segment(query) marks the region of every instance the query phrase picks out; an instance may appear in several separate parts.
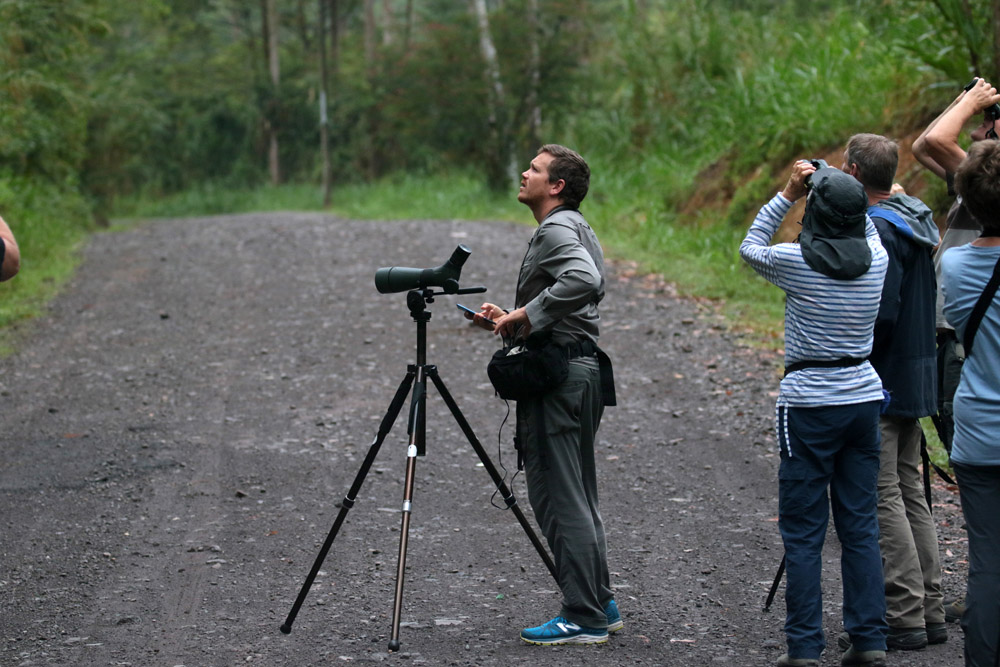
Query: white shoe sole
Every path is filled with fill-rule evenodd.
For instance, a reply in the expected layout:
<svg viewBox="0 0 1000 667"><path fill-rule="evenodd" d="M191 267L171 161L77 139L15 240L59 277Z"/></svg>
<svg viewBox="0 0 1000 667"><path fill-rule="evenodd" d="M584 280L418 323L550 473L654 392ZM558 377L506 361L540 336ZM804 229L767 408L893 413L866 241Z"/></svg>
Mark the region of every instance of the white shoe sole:
<svg viewBox="0 0 1000 667"><path fill-rule="evenodd" d="M608 634L601 635L582 634L569 637L554 638L550 640L546 639L529 639L521 636L522 641L534 645L578 645L606 643L608 640Z"/></svg>

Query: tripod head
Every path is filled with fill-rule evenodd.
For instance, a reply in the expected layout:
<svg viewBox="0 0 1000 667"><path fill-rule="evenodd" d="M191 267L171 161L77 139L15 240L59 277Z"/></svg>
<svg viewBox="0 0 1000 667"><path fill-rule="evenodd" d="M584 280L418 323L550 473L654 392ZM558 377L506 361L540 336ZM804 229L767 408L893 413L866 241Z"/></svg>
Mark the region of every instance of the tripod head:
<svg viewBox="0 0 1000 667"><path fill-rule="evenodd" d="M426 309L426 304L435 302L433 297L443 295L458 295L465 294L482 293L487 291L486 286L476 286L467 288L459 288L452 292L447 290L435 292L431 288L427 287L419 290L412 290L407 293L407 304L412 317L418 321L425 321L429 320L431 315Z"/></svg>

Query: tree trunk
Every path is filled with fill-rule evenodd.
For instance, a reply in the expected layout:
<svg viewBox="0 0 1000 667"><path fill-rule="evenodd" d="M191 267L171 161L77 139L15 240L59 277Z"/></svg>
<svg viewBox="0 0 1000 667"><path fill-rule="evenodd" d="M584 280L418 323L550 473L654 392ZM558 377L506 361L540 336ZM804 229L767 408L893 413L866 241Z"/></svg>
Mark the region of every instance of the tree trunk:
<svg viewBox="0 0 1000 667"><path fill-rule="evenodd" d="M374 8L375 6L375 0L364 0L364 42L365 62L367 70L370 75L373 72L375 57L376 24Z"/></svg>
<svg viewBox="0 0 1000 667"><path fill-rule="evenodd" d="M490 103L488 113L488 119L493 146L494 164L492 168L491 186L501 189L507 185L501 181L505 177L512 182L517 182L517 167L514 161L514 152L511 147L507 119L505 93L501 79L497 52L490 33L488 12L484 0L471 0L479 29L480 47L485 66L485 76L489 90ZM492 182L498 178L501 182Z"/></svg>
<svg viewBox="0 0 1000 667"><path fill-rule="evenodd" d="M530 83L528 103L528 138L532 148L537 148L542 144L540 135L542 118L541 114L540 99L540 41L541 37L538 13L538 0L529 0L527 22L529 30L530 56Z"/></svg>
<svg viewBox="0 0 1000 667"><path fill-rule="evenodd" d="M989 73L990 81L995 81L1000 74L1000 0L993 0L992 4L993 42L993 70Z"/></svg>
<svg viewBox="0 0 1000 667"><path fill-rule="evenodd" d="M405 10L404 37L404 48L407 53L410 47L413 27L413 0L407 0Z"/></svg>
<svg viewBox="0 0 1000 667"><path fill-rule="evenodd" d="M299 37L304 52L309 53L312 49L312 43L308 22L306 17L305 0L297 0L296 13L296 20Z"/></svg>
<svg viewBox="0 0 1000 667"><path fill-rule="evenodd" d="M260 0L261 20L261 26L262 44L263 50L262 54L263 58L262 62L266 64L269 59L269 53L268 51L270 28L268 21L269 12L268 8L269 0Z"/></svg>
<svg viewBox="0 0 1000 667"><path fill-rule="evenodd" d="M365 53L366 75L369 86L374 89L377 83L375 0L364 0L364 47ZM365 153L364 162L368 179L374 181L378 172L378 159L376 155L376 137L378 129L377 112L376 105L373 104L367 111L365 122L366 129L365 136Z"/></svg>
<svg viewBox="0 0 1000 667"><path fill-rule="evenodd" d="M340 64L340 32L341 24L339 0L328 0L329 4L330 25L331 35L331 66L334 89L339 86Z"/></svg>
<svg viewBox="0 0 1000 667"><path fill-rule="evenodd" d="M276 109L279 104L280 70L278 47L278 24L276 6L276 0L263 0L263 17L264 33L266 41L267 60L272 86L272 100L269 106L268 115L265 126L268 137L268 159L269 171L272 184L276 185L281 182L280 163L279 158L278 129L274 120Z"/></svg>
<svg viewBox="0 0 1000 667"><path fill-rule="evenodd" d="M331 200L331 170L329 146L329 130L327 98L328 86L326 41L327 21L327 0L318 0L319 18L318 44L319 48L320 72L320 93L319 97L320 113L320 140L322 163L323 208L329 207Z"/></svg>
<svg viewBox="0 0 1000 667"><path fill-rule="evenodd" d="M391 8L390 0L383 0L382 7L382 44L389 47L393 42L394 36L394 21Z"/></svg>

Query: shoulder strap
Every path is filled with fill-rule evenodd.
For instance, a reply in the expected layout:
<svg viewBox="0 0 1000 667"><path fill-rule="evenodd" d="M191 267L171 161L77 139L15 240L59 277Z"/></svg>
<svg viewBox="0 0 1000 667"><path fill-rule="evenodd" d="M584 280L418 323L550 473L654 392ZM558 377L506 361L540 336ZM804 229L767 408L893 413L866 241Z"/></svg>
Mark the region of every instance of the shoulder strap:
<svg viewBox="0 0 1000 667"><path fill-rule="evenodd" d="M1000 259L998 259L992 275L983 292L980 296L972 311L963 336L963 345L966 356L971 354L974 337L985 314L992 302L1000 284Z"/></svg>
<svg viewBox="0 0 1000 667"><path fill-rule="evenodd" d="M894 210L871 205L868 210L868 214L872 219L877 218L882 219L894 226L898 230L908 238L913 238L914 234L913 230L905 218L898 212Z"/></svg>

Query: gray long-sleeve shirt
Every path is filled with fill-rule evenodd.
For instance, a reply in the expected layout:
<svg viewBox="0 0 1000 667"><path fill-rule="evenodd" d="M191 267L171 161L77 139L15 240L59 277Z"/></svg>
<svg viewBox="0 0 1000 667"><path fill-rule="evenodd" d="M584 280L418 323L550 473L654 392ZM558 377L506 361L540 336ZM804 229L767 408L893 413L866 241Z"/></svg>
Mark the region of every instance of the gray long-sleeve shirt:
<svg viewBox="0 0 1000 667"><path fill-rule="evenodd" d="M555 341L560 343L589 340L597 344L599 337L599 321L598 304L605 296L605 280L603 251L595 234L578 211L558 208L542 221L529 242L529 247L521 266L516 296L516 308L525 307L533 331L551 330Z"/></svg>

